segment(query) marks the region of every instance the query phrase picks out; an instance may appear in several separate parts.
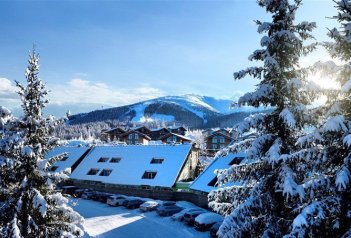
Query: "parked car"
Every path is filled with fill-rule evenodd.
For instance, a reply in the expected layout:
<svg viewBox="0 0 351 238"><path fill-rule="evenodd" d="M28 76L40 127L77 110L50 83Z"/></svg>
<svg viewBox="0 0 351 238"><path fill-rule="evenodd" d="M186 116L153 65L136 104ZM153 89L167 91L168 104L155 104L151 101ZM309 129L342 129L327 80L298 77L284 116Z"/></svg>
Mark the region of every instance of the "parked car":
<svg viewBox="0 0 351 238"><path fill-rule="evenodd" d="M113 195L108 198L106 203L111 206L121 206L124 201L125 201L127 197L123 195Z"/></svg>
<svg viewBox="0 0 351 238"><path fill-rule="evenodd" d="M218 222L213 225L212 226L210 229L210 235L212 238L216 238L218 237L217 234L218 231L222 223L223 222Z"/></svg>
<svg viewBox="0 0 351 238"><path fill-rule="evenodd" d="M172 206L176 205L176 202L174 201L164 201L162 204L162 206Z"/></svg>
<svg viewBox="0 0 351 238"><path fill-rule="evenodd" d="M156 209L159 205L159 203L155 201L151 200L153 201L147 201L140 205L139 209L144 212L156 210Z"/></svg>
<svg viewBox="0 0 351 238"><path fill-rule="evenodd" d="M100 196L104 194L104 193L99 191L95 191L91 197L91 199L95 201L99 201Z"/></svg>
<svg viewBox="0 0 351 238"><path fill-rule="evenodd" d="M61 187L62 191L62 195L63 194L73 195L73 192L77 189L79 188L75 186L71 186L71 185L69 186L63 186Z"/></svg>
<svg viewBox="0 0 351 238"><path fill-rule="evenodd" d="M207 211L201 208L195 207L193 208L188 208L181 211L172 215L171 218L176 221L183 221L184 217L183 217L186 212L189 212L201 210Z"/></svg>
<svg viewBox="0 0 351 238"><path fill-rule="evenodd" d="M203 210L198 210L196 211L186 212L183 217L184 217L184 223L190 226L194 225L195 218L201 214L205 213L207 211Z"/></svg>
<svg viewBox="0 0 351 238"><path fill-rule="evenodd" d="M88 190L88 191L83 192L82 196L81 197L81 198L86 199L92 199L92 197L95 193L95 191Z"/></svg>
<svg viewBox="0 0 351 238"><path fill-rule="evenodd" d="M110 193L101 193L100 195L99 193L98 200L99 201L105 203L106 203L108 198L114 195Z"/></svg>
<svg viewBox="0 0 351 238"><path fill-rule="evenodd" d="M79 188L75 190L74 189L72 196L78 198L80 198L83 194L85 192L92 191L91 189L87 189Z"/></svg>
<svg viewBox="0 0 351 238"><path fill-rule="evenodd" d="M183 208L175 205L171 205L167 206L159 206L156 210L158 214L158 215L163 216L170 216L181 211L182 209L183 211Z"/></svg>
<svg viewBox="0 0 351 238"><path fill-rule="evenodd" d="M137 208L146 201L139 199L130 199L132 200L128 200L126 204L124 206L129 209L133 209Z"/></svg>
<svg viewBox="0 0 351 238"><path fill-rule="evenodd" d="M215 223L219 222L223 222L224 218L220 215L216 213L211 212L208 212L201 214L195 218L195 222L194 225L196 230L202 231L206 231L210 229Z"/></svg>

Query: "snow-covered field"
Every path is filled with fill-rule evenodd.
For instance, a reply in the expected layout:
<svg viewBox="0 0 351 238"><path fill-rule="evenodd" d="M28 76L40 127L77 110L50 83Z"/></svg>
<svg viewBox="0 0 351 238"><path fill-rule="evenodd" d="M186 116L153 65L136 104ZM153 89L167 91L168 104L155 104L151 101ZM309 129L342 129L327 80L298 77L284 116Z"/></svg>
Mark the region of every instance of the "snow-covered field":
<svg viewBox="0 0 351 238"><path fill-rule="evenodd" d="M166 237L173 238L178 238L197 237L195 238L209 237L209 232L199 232L181 222L174 221L169 217L160 217L154 211L145 213L140 212L139 209L129 210L123 207L111 207L106 204L90 200L78 199L74 199L71 201L77 205L73 208L82 215L86 219L83 225L86 232L84 238L92 237L109 238L123 237L126 238L151 238L162 238Z"/></svg>

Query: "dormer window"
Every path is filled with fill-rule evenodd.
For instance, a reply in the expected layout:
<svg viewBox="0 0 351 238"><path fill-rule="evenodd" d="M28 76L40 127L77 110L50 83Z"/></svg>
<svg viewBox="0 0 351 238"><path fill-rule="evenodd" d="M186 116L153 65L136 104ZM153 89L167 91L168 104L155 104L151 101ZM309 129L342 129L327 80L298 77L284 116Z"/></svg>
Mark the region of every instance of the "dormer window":
<svg viewBox="0 0 351 238"><path fill-rule="evenodd" d="M52 166L49 170L49 171L53 172L57 170L58 168L58 166Z"/></svg>
<svg viewBox="0 0 351 238"><path fill-rule="evenodd" d="M97 161L100 162L107 162L109 158L107 157L102 157Z"/></svg>
<svg viewBox="0 0 351 238"><path fill-rule="evenodd" d="M241 163L241 161L245 158L243 157L234 157L233 160L228 164L231 165L235 165L233 164L237 165Z"/></svg>
<svg viewBox="0 0 351 238"><path fill-rule="evenodd" d="M99 176L109 176L111 174L112 170L110 169L104 169L100 172Z"/></svg>
<svg viewBox="0 0 351 238"><path fill-rule="evenodd" d="M142 177L142 179L154 179L156 176L157 172L155 171L145 171Z"/></svg>
<svg viewBox="0 0 351 238"><path fill-rule="evenodd" d="M90 169L87 174L88 175L96 175L99 171L99 169L93 169L95 168L91 169Z"/></svg>
<svg viewBox="0 0 351 238"><path fill-rule="evenodd" d="M211 180L208 184L208 186L217 187L217 181L218 183L217 175L215 178Z"/></svg>
<svg viewBox="0 0 351 238"><path fill-rule="evenodd" d="M119 163L121 159L120 157L115 157L111 158L112 159L108 162L113 163Z"/></svg>
<svg viewBox="0 0 351 238"><path fill-rule="evenodd" d="M149 163L154 164L162 164L164 160L163 158L152 158L151 162Z"/></svg>
<svg viewBox="0 0 351 238"><path fill-rule="evenodd" d="M65 157L64 155L60 161L65 161L69 158L68 155L65 155Z"/></svg>

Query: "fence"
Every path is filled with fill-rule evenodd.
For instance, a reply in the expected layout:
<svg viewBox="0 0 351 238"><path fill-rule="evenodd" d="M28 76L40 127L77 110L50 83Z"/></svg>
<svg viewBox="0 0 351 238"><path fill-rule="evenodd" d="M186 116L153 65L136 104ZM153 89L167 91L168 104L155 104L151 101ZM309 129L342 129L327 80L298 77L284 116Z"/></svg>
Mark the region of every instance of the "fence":
<svg viewBox="0 0 351 238"><path fill-rule="evenodd" d="M84 188L88 188L100 191L113 193L122 194L129 196L133 196L144 197L155 199L175 201L187 201L191 202L200 207L207 208L208 202L207 198L207 194L201 194L195 193L188 191L174 191L170 189L158 187L154 188L147 187L127 186L122 186L111 184L107 184L99 182L84 181L76 180L72 180L73 184L78 187Z"/></svg>

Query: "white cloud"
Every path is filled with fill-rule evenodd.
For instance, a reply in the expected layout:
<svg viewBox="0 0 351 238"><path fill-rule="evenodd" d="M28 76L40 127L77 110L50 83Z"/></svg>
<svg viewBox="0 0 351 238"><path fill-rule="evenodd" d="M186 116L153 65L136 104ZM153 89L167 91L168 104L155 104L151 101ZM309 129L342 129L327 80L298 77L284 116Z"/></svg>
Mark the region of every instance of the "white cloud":
<svg viewBox="0 0 351 238"><path fill-rule="evenodd" d="M112 87L107 85L103 83L96 83L78 78L75 78L70 81L62 85L53 85L50 87L48 87L51 92L49 94L50 103L55 104L61 105L66 104L97 104L115 106L125 105L153 98L159 97L164 95L164 93L158 89L152 87L148 85L141 85L135 88L122 88Z"/></svg>
<svg viewBox="0 0 351 238"><path fill-rule="evenodd" d="M20 102L19 95L16 93L17 89L16 87L9 79L0 77L0 105L3 106L10 108L18 107L20 106Z"/></svg>

